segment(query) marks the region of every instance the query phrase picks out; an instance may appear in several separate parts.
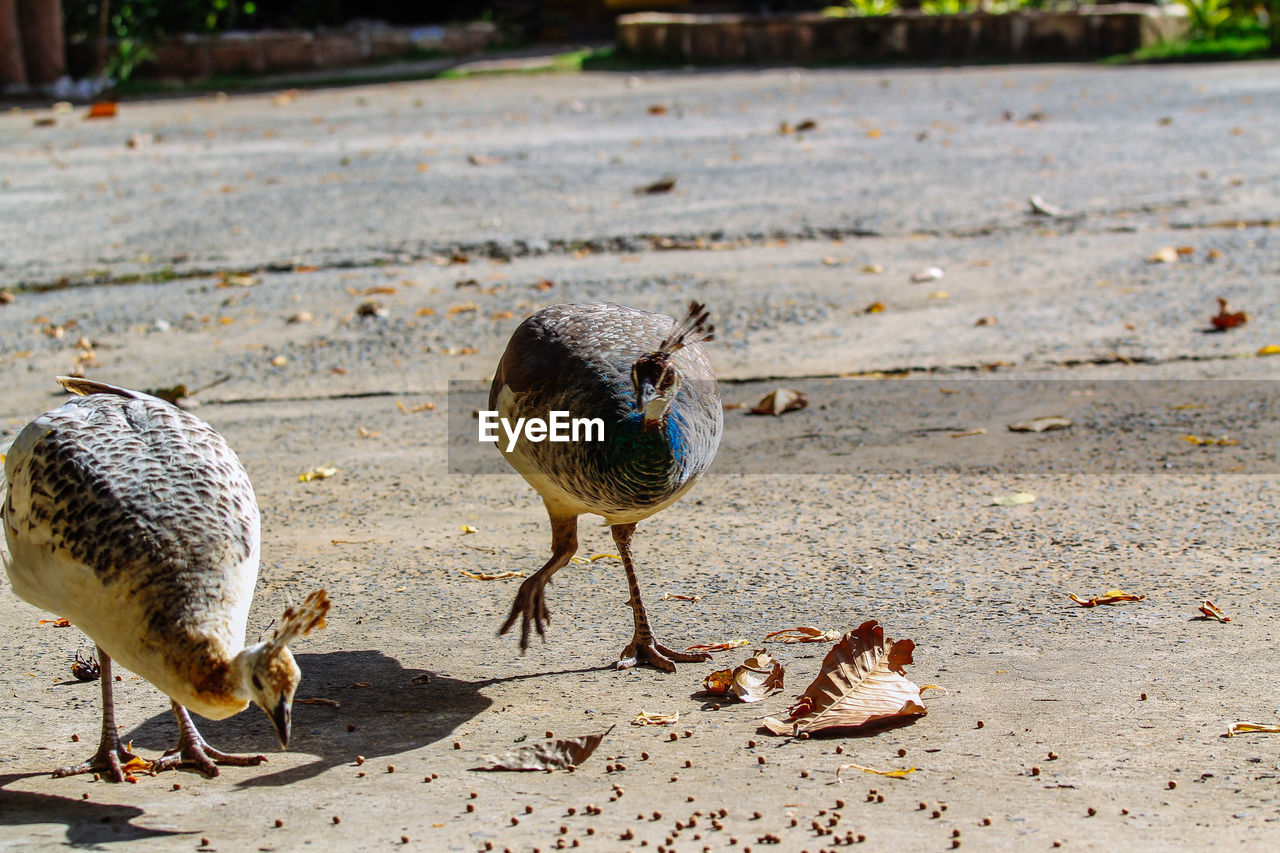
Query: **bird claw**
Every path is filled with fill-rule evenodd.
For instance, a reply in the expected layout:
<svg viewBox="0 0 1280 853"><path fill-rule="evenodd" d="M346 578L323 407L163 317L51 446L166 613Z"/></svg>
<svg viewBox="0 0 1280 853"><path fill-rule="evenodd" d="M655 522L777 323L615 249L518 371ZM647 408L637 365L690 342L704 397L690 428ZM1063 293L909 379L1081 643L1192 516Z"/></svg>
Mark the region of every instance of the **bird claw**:
<svg viewBox="0 0 1280 853"><path fill-rule="evenodd" d="M215 777L219 775L218 765L231 766L255 766L268 761L265 755L237 754L228 754L214 748L207 744L202 738L192 741L180 742L177 748L169 750L159 759L152 763L152 772L157 773L168 769L190 768L195 769L210 777Z"/></svg>
<svg viewBox="0 0 1280 853"><path fill-rule="evenodd" d="M538 576L542 573L536 573L524 581L521 585L509 614L499 631L499 635L504 635L512 628L519 617L521 624L521 636L520 647L522 652L528 650L531 624L541 638L545 638L545 625L550 623L550 614L545 602L544 590L547 580Z"/></svg>
<svg viewBox="0 0 1280 853"><path fill-rule="evenodd" d="M138 757L118 743L103 743L91 758L79 764L56 769L51 775L55 778L61 778L93 772L112 781L123 783L127 779L124 766Z"/></svg>
<svg viewBox="0 0 1280 853"><path fill-rule="evenodd" d="M192 735L185 733L178 736L178 745L150 764L152 774L166 770L176 770L180 767L190 767L210 777L218 775L218 764L230 767L254 767L266 761L266 756L239 756L212 748L192 725Z"/></svg>
<svg viewBox="0 0 1280 853"><path fill-rule="evenodd" d="M675 651L651 639L645 642L638 637L634 637L625 649L616 665L619 670L632 668L641 663L646 663L660 670L671 673L677 672L675 663L691 663L711 660L711 655L706 653L691 653Z"/></svg>

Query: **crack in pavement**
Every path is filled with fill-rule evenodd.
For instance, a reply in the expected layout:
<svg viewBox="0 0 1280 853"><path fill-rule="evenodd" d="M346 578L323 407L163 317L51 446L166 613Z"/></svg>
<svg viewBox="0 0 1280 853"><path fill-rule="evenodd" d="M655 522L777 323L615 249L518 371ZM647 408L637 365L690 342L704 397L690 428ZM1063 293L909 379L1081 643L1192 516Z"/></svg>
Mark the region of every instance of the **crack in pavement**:
<svg viewBox="0 0 1280 853"><path fill-rule="evenodd" d="M1073 212L1048 217L1027 212L1025 222L990 222L966 228L920 229L898 232L854 226L811 227L730 234L715 230L701 233L613 235L579 239L537 238L444 244L411 248L374 247L365 250L372 255L357 259L318 259L314 262L266 261L257 264L174 267L184 261L176 260L152 271L114 275L107 273L80 277L62 276L52 281L18 283L13 291L41 293L71 287L111 286L149 284L226 275L348 270L419 262L477 258L500 261L531 257L572 255L583 252L600 255L671 251L727 251L763 247L776 242L809 242L860 239L912 239L925 238L961 240L1029 233L1050 226L1065 234L1089 233L1112 234L1136 233L1144 229L1136 224L1107 225L1102 220L1138 214L1159 214L1192 206L1186 199L1174 202L1145 204L1090 212ZM1189 222L1153 224L1148 230L1169 229L1183 231L1280 227L1280 219L1264 217L1228 218L1201 223ZM1086 228L1090 220L1100 223L1098 228Z"/></svg>

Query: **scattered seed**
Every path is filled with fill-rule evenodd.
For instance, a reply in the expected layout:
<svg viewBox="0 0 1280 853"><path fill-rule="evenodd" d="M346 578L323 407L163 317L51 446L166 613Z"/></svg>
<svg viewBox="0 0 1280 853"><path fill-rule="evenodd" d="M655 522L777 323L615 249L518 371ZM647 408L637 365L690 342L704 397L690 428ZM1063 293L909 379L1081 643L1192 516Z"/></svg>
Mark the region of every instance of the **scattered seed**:
<svg viewBox="0 0 1280 853"><path fill-rule="evenodd" d="M466 806L466 812L471 813L475 812L475 805L469 802Z"/></svg>
<svg viewBox="0 0 1280 853"><path fill-rule="evenodd" d="M387 772L390 773L394 773L396 769L394 765L388 765L387 768Z"/></svg>
<svg viewBox="0 0 1280 853"><path fill-rule="evenodd" d="M921 801L918 805L918 810L925 810L928 808L927 803Z"/></svg>
<svg viewBox="0 0 1280 853"><path fill-rule="evenodd" d="M1130 811L1126 808L1122 808L1120 812L1122 816L1123 815L1128 815Z"/></svg>
<svg viewBox="0 0 1280 853"><path fill-rule="evenodd" d="M858 834L855 840L859 843L864 843L866 840L866 834Z"/></svg>
<svg viewBox="0 0 1280 853"><path fill-rule="evenodd" d="M210 840L206 837L201 837L200 843L202 847L206 847L210 846Z"/></svg>
<svg viewBox="0 0 1280 853"><path fill-rule="evenodd" d="M990 826L992 822L990 817L984 817L980 825L986 826Z"/></svg>
<svg viewBox="0 0 1280 853"><path fill-rule="evenodd" d="M274 822L275 828L280 828L284 826L284 820L277 818Z"/></svg>
<svg viewBox="0 0 1280 853"><path fill-rule="evenodd" d="M424 776L424 780L423 781L427 783L431 782L431 775L426 775L428 776Z"/></svg>
<svg viewBox="0 0 1280 853"><path fill-rule="evenodd" d="M942 813L941 810L936 809L931 812L931 818L935 819L940 818Z"/></svg>
<svg viewBox="0 0 1280 853"><path fill-rule="evenodd" d="M957 828L952 830L952 837L956 837L957 838L961 836L961 831Z"/></svg>
<svg viewBox="0 0 1280 853"><path fill-rule="evenodd" d="M753 811L751 819L754 820L758 820L762 818L762 813L758 811Z"/></svg>
<svg viewBox="0 0 1280 853"><path fill-rule="evenodd" d="M1141 693L1140 696L1140 701L1146 701L1147 699L1147 694L1145 693Z"/></svg>
<svg viewBox="0 0 1280 853"><path fill-rule="evenodd" d="M341 819L338 815L334 815L332 818L332 823L336 825L341 823Z"/></svg>
<svg viewBox="0 0 1280 853"><path fill-rule="evenodd" d="M670 782L677 782L678 780L678 776L671 776L670 778Z"/></svg>
<svg viewBox="0 0 1280 853"><path fill-rule="evenodd" d="M695 802L695 797L691 795L687 796L687 802Z"/></svg>
<svg viewBox="0 0 1280 853"><path fill-rule="evenodd" d="M361 755L357 755L355 759L355 764L358 766L363 765L365 758Z"/></svg>
<svg viewBox="0 0 1280 853"><path fill-rule="evenodd" d="M674 732L670 732L668 736L668 740L672 742L676 741L678 739L678 735Z"/></svg>
<svg viewBox="0 0 1280 853"><path fill-rule="evenodd" d="M511 824L514 826L519 825L519 818L516 816L512 816L511 820Z"/></svg>
<svg viewBox="0 0 1280 853"><path fill-rule="evenodd" d="M885 795L881 794L876 794L876 802L881 803L885 802Z"/></svg>
<svg viewBox="0 0 1280 853"><path fill-rule="evenodd" d="M79 735L74 733L71 736L71 741L74 742L79 742Z"/></svg>
<svg viewBox="0 0 1280 853"><path fill-rule="evenodd" d="M585 831L587 835L594 835L595 831L594 827L587 827Z"/></svg>
<svg viewBox="0 0 1280 853"><path fill-rule="evenodd" d="M749 740L747 743L747 747L750 748L754 748L757 746L757 742L754 740Z"/></svg>
<svg viewBox="0 0 1280 853"><path fill-rule="evenodd" d="M410 840L408 836L406 835L402 835L400 839L401 843L404 844L408 844Z"/></svg>
<svg viewBox="0 0 1280 853"><path fill-rule="evenodd" d="M766 758L762 755L757 757L757 763L761 765L767 764L766 763Z"/></svg>
<svg viewBox="0 0 1280 853"><path fill-rule="evenodd" d="M366 775L365 771L361 771L357 773L357 778L364 778Z"/></svg>
<svg viewBox="0 0 1280 853"><path fill-rule="evenodd" d="M88 792L84 792L83 794L82 792L82 798L83 800L87 800L91 797L90 796Z"/></svg>
<svg viewBox="0 0 1280 853"><path fill-rule="evenodd" d="M805 770L801 770L799 776L800 774L800 778L808 778L809 776L809 771Z"/></svg>
<svg viewBox="0 0 1280 853"><path fill-rule="evenodd" d="M944 812L948 810L948 805L942 802L939 806L940 811Z"/></svg>
<svg viewBox="0 0 1280 853"><path fill-rule="evenodd" d="M984 721L980 720L979 719L976 723L976 728L980 729L984 727Z"/></svg>
<svg viewBox="0 0 1280 853"><path fill-rule="evenodd" d="M470 799L478 799L478 792L472 791L469 796ZM435 774L432 774L432 778L437 778Z"/></svg>
<svg viewBox="0 0 1280 853"><path fill-rule="evenodd" d="M957 838L953 838L951 844L951 848L960 848L962 843L961 839Z"/></svg>
<svg viewBox="0 0 1280 853"><path fill-rule="evenodd" d="M836 799L835 804L835 809L841 809L845 808L846 804L845 799Z"/></svg>
<svg viewBox="0 0 1280 853"><path fill-rule="evenodd" d="M615 767L617 771L624 771L627 769L626 765L621 763L616 763Z"/></svg>
<svg viewBox="0 0 1280 853"><path fill-rule="evenodd" d="M692 762L691 760L687 759L686 758L684 765L687 768L691 768L693 767Z"/></svg>
<svg viewBox="0 0 1280 853"><path fill-rule="evenodd" d="M534 810L533 806L527 804L524 809L526 814L532 814Z"/></svg>
<svg viewBox="0 0 1280 853"><path fill-rule="evenodd" d="M354 724L348 724L347 726L347 730L350 734L350 732L354 732L356 729L356 725Z"/></svg>
<svg viewBox="0 0 1280 853"><path fill-rule="evenodd" d="M897 755L900 757L905 757L907 753L906 748L899 748L897 751Z"/></svg>
<svg viewBox="0 0 1280 853"><path fill-rule="evenodd" d="M1050 751L1048 754L1048 760L1057 760L1059 757L1056 752Z"/></svg>
<svg viewBox="0 0 1280 853"><path fill-rule="evenodd" d="M1177 788L1177 782L1171 779L1168 783L1168 789L1172 790Z"/></svg>
<svg viewBox="0 0 1280 853"><path fill-rule="evenodd" d="M1040 776L1041 770L1038 766L1033 766L1031 769L1031 775L1034 777Z"/></svg>
<svg viewBox="0 0 1280 853"><path fill-rule="evenodd" d="M438 774L433 772L430 777L434 780L439 779L439 775Z"/></svg>
<svg viewBox="0 0 1280 853"><path fill-rule="evenodd" d="M174 784L173 782L172 790L176 791L181 790L182 786L181 783L175 782Z"/></svg>
<svg viewBox="0 0 1280 853"><path fill-rule="evenodd" d="M549 730L545 732L545 737L549 739L554 737L555 736L553 731Z"/></svg>
<svg viewBox="0 0 1280 853"><path fill-rule="evenodd" d="M692 736L693 734L692 730L687 730L687 729L682 732L683 737L688 738Z"/></svg>
<svg viewBox="0 0 1280 853"><path fill-rule="evenodd" d="M837 745L835 749L835 753L838 754L843 754L844 749L843 745Z"/></svg>
<svg viewBox="0 0 1280 853"><path fill-rule="evenodd" d="M453 744L453 749L457 750L461 750L461 746L460 742L455 741Z"/></svg>

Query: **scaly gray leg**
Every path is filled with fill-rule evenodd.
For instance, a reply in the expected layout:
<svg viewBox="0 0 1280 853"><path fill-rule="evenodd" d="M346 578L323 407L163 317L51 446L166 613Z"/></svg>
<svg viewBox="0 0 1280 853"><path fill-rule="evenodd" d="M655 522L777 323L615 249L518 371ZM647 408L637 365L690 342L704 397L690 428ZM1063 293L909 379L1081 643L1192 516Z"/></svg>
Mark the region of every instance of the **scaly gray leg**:
<svg viewBox="0 0 1280 853"><path fill-rule="evenodd" d="M240 755L224 753L208 745L194 725L187 710L175 701L171 701L172 711L179 724L180 733L178 746L153 763L151 771L155 772L182 767L191 767L211 777L219 775L218 765L237 766L253 766L268 761L265 755Z"/></svg>
<svg viewBox="0 0 1280 853"><path fill-rule="evenodd" d="M531 622L539 636L545 637L544 625L550 621L549 611L545 603L544 588L554 573L568 564L577 550L577 515L559 515L548 506L552 530L552 556L540 570L522 582L509 614L499 631L500 636L511 630L518 617L521 621L521 636L520 647L522 652L528 648Z"/></svg>
<svg viewBox="0 0 1280 853"><path fill-rule="evenodd" d="M99 645L97 652L100 665L100 676L103 707L102 729L98 751L88 760L76 765L60 768L54 771L53 777L64 777L98 771L103 777L119 782L126 781L123 766L136 757L121 745L114 718L113 681L111 659Z"/></svg>
<svg viewBox="0 0 1280 853"><path fill-rule="evenodd" d="M673 650L657 642L650 627L645 609L642 603L638 580L634 567L630 544L636 525L632 524L612 525L611 530L625 569L630 593L630 605L633 611L635 630L632 640L624 650L617 664L618 669L632 668L642 661L660 670L675 673L675 662L687 663L711 660L711 655L704 653L692 654Z"/></svg>

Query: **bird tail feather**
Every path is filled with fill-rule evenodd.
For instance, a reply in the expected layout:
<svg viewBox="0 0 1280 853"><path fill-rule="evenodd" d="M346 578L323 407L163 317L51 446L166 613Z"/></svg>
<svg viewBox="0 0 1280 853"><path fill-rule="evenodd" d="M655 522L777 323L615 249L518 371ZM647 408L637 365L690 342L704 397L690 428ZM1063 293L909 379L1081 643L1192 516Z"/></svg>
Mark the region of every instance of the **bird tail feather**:
<svg viewBox="0 0 1280 853"><path fill-rule="evenodd" d="M690 344L714 340L715 325L708 322L709 312L703 303L692 301L686 315L676 323L675 327L660 344L659 352L672 353Z"/></svg>
<svg viewBox="0 0 1280 853"><path fill-rule="evenodd" d="M58 376L55 380L68 391L78 396L88 396L94 394L109 394L134 399L155 399L150 395L101 382L80 377Z"/></svg>

